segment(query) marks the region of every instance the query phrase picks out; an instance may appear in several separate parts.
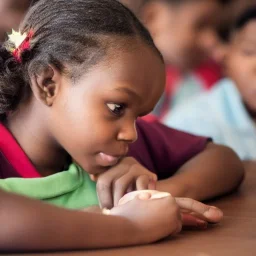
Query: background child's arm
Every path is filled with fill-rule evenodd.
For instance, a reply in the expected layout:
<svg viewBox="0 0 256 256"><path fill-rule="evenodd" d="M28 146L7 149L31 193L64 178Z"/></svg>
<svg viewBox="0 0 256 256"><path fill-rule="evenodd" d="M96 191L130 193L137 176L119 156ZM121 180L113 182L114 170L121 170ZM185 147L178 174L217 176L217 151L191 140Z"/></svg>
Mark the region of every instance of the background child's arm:
<svg viewBox="0 0 256 256"><path fill-rule="evenodd" d="M35 251L77 249L94 248L102 248L133 245L153 242L170 234L174 234L181 229L181 221L179 208L173 198L169 197L163 200L142 201L137 199L126 205L114 208L118 216L109 216L98 214L87 213L80 211L68 210L60 208L20 196L4 192L0 189L0 251Z"/></svg>
<svg viewBox="0 0 256 256"><path fill-rule="evenodd" d="M170 178L158 182L157 187L158 190L171 192L173 196L184 196L193 198L199 200L205 200L229 192L237 187L243 179L244 171L242 163L233 151L229 148L210 143L206 147L206 149L184 164L175 175Z"/></svg>

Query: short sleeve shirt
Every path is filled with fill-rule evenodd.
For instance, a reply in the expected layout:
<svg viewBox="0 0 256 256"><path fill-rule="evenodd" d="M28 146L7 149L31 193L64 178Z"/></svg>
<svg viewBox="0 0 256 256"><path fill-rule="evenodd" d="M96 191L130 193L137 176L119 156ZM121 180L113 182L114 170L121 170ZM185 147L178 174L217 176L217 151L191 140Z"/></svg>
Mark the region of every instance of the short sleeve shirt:
<svg viewBox="0 0 256 256"><path fill-rule="evenodd" d="M137 123L138 140L130 146L129 155L135 158L148 169L156 174L160 180L161 179L169 178L178 171L181 166L204 150L206 146L211 139L204 137L196 136L170 128L156 121L149 123L143 120L139 120Z"/></svg>
<svg viewBox="0 0 256 256"><path fill-rule="evenodd" d="M89 175L77 165L72 164L68 170L51 175L47 177L41 177L13 136L4 125L0 124L0 188L12 192L31 197L61 206L69 208L79 209L98 204L98 200L96 190L96 184L90 180ZM159 179L167 178L171 176L185 163L203 150L208 142L207 138L190 135L167 127L157 122L150 124L142 120L137 121L138 139L130 148L129 155L134 157L143 165L151 171L157 174Z"/></svg>

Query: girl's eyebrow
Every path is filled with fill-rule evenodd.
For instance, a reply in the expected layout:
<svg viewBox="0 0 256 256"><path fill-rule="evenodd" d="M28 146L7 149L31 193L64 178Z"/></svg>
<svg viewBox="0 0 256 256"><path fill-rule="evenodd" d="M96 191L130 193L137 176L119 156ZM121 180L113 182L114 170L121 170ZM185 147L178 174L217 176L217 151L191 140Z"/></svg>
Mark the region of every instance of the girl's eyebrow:
<svg viewBox="0 0 256 256"><path fill-rule="evenodd" d="M135 97L139 99L140 100L142 100L142 97L132 90L126 87L119 87L112 90L116 91L125 92L127 94L131 97ZM153 111L154 109L153 107L151 110L144 112L139 115L141 117L147 115Z"/></svg>
<svg viewBox="0 0 256 256"><path fill-rule="evenodd" d="M135 97L140 100L142 100L141 96L137 94L137 93L130 89L126 87L119 87L112 90L117 91L123 92L127 94L131 97Z"/></svg>

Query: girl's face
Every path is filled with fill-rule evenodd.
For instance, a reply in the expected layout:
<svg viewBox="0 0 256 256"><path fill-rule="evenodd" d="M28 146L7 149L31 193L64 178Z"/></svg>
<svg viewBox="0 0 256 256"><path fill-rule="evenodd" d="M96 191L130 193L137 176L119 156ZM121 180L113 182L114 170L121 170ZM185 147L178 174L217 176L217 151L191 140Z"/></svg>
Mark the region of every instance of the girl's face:
<svg viewBox="0 0 256 256"><path fill-rule="evenodd" d="M137 118L151 112L163 92L165 83L165 72L164 65L159 57L152 49L144 44L132 41L133 49L111 50L103 60L92 68L74 84L70 80L63 76L59 90L50 112L50 131L55 140L70 154L73 159L77 163L90 174L98 174L105 171L110 167L116 164L120 159L126 155L130 143L134 142L137 138L136 127L135 123Z"/></svg>

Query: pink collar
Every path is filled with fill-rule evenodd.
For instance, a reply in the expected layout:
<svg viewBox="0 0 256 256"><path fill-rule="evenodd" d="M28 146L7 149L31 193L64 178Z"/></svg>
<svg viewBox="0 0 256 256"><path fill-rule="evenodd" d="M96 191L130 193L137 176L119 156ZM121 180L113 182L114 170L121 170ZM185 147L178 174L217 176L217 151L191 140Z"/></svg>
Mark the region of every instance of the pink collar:
<svg viewBox="0 0 256 256"><path fill-rule="evenodd" d="M15 139L6 127L1 123L0 124L0 150L8 161L19 175L24 178L37 178L41 177L25 153L19 145Z"/></svg>

